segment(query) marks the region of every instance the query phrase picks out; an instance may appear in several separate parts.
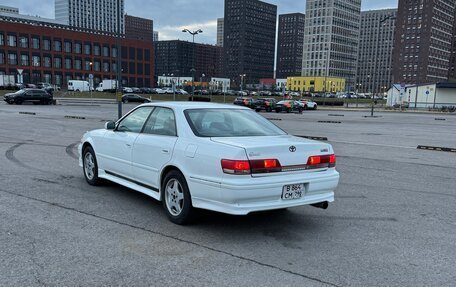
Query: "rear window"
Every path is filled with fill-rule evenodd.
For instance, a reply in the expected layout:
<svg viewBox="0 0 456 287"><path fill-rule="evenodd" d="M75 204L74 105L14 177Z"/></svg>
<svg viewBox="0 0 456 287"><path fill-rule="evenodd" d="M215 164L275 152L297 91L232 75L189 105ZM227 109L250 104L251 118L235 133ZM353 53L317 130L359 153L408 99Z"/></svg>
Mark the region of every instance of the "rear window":
<svg viewBox="0 0 456 287"><path fill-rule="evenodd" d="M192 109L184 111L184 113L188 122L195 135L199 137L239 137L262 136L274 136L287 134L285 132L258 114L250 110L224 109Z"/></svg>

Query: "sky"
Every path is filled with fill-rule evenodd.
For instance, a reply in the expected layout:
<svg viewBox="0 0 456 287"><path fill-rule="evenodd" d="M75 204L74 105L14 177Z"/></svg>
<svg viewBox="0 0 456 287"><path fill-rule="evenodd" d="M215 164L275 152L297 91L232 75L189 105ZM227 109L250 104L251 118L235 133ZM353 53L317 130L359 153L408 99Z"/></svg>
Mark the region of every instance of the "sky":
<svg viewBox="0 0 456 287"><path fill-rule="evenodd" d="M126 13L133 16L148 18L154 20L154 30L159 31L160 36L160 40L178 39L185 40L191 40L191 35L182 33L182 28L195 29L202 29L203 33L197 36L194 41L204 43L215 44L216 40L216 34L217 18L223 17L224 11L224 0L125 0L126 9ZM37 16L48 18L54 18L54 0L0 0L0 5L5 5L19 8L21 14ZM300 12L305 13L305 0L266 0L264 1L278 6L278 14ZM397 8L398 0L362 0L362 10L367 10L389 8ZM40 5L31 5L32 2Z"/></svg>

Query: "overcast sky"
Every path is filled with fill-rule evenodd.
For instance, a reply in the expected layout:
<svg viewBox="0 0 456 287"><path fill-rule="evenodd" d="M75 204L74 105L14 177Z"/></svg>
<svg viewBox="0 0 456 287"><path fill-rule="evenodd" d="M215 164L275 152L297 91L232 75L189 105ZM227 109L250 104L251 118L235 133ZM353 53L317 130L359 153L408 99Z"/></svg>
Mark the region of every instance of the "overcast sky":
<svg viewBox="0 0 456 287"><path fill-rule="evenodd" d="M190 40L190 34L185 35L180 31L184 28L194 29L199 27L205 32L197 36L196 41L211 44L215 44L216 38L216 19L222 17L224 12L224 0L125 0L126 6L126 14L147 18L154 20L154 29L160 32L160 40L177 39ZM0 5L6 5L20 8L20 14L36 15L47 18L54 18L54 0L0 0ZM305 0L266 0L266 2L278 5L278 14L297 12L305 13ZM362 10L366 10L388 8L397 8L398 0L362 0Z"/></svg>

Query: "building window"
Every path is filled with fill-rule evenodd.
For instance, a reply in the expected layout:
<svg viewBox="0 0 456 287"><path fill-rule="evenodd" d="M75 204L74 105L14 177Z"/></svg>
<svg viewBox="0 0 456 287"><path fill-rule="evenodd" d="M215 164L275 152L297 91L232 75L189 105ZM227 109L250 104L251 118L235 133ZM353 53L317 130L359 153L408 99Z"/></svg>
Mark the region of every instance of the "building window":
<svg viewBox="0 0 456 287"><path fill-rule="evenodd" d="M61 52L62 50L62 42L59 40L54 40L54 51Z"/></svg>
<svg viewBox="0 0 456 287"><path fill-rule="evenodd" d="M29 41L28 37L24 36L22 36L19 38L19 42L20 48L28 48L29 46Z"/></svg>
<svg viewBox="0 0 456 287"><path fill-rule="evenodd" d="M50 56L45 56L44 59L44 67L49 68L53 65L50 63L52 63L51 58Z"/></svg>
<svg viewBox="0 0 456 287"><path fill-rule="evenodd" d="M99 45L94 45L94 55L96 56L100 56L101 54L101 49Z"/></svg>
<svg viewBox="0 0 456 287"><path fill-rule="evenodd" d="M91 71L92 63L91 61L86 59L84 62L84 67L86 71Z"/></svg>
<svg viewBox="0 0 456 287"><path fill-rule="evenodd" d="M55 57L54 60L54 67L57 68L62 68L62 58L58 57Z"/></svg>
<svg viewBox="0 0 456 287"><path fill-rule="evenodd" d="M118 56L117 53L117 49L118 48L114 47L112 49L112 57L116 58Z"/></svg>
<svg viewBox="0 0 456 287"><path fill-rule="evenodd" d="M47 83L52 83L52 75L48 73L45 73L44 76L44 82Z"/></svg>
<svg viewBox="0 0 456 287"><path fill-rule="evenodd" d="M4 44L4 37L3 33L0 32L0 46L3 46Z"/></svg>
<svg viewBox="0 0 456 287"><path fill-rule="evenodd" d="M81 54L82 52L82 47L81 43L75 43L74 46L74 52L78 54Z"/></svg>
<svg viewBox="0 0 456 287"><path fill-rule="evenodd" d="M40 39L37 37L32 37L32 48L35 49L40 49Z"/></svg>
<svg viewBox="0 0 456 287"><path fill-rule="evenodd" d="M65 53L71 53L72 51L72 43L68 41L65 41L64 43L64 47Z"/></svg>
<svg viewBox="0 0 456 287"><path fill-rule="evenodd" d="M117 64L118 63L114 62L112 64L112 71L113 73L117 73Z"/></svg>
<svg viewBox="0 0 456 287"><path fill-rule="evenodd" d="M8 35L7 41L7 45L11 47L16 47L17 45L17 41L16 36L12 35Z"/></svg>
<svg viewBox="0 0 456 287"><path fill-rule="evenodd" d="M59 86L63 85L62 84L62 82L63 78L62 75L60 75L56 74L55 77L55 84Z"/></svg>
<svg viewBox="0 0 456 287"><path fill-rule="evenodd" d="M19 63L23 66L28 66L29 64L29 55L25 54L21 54L21 61L20 59L21 63Z"/></svg>
<svg viewBox="0 0 456 287"><path fill-rule="evenodd" d="M65 69L70 70L68 69L72 69L72 62L71 58L65 58Z"/></svg>
<svg viewBox="0 0 456 287"><path fill-rule="evenodd" d="M5 55L3 51L0 51L0 64L5 64Z"/></svg>
<svg viewBox="0 0 456 287"><path fill-rule="evenodd" d="M109 62L103 62L103 70L105 73L109 72Z"/></svg>
<svg viewBox="0 0 456 287"><path fill-rule="evenodd" d="M76 70L82 70L82 60L80 59L75 59L75 61L74 66Z"/></svg>
<svg viewBox="0 0 456 287"><path fill-rule="evenodd" d="M101 65L99 61L95 61L93 66L95 71L100 71L101 67Z"/></svg>
<svg viewBox="0 0 456 287"><path fill-rule="evenodd" d="M87 55L91 55L91 45L89 44L85 44L84 47L84 54Z"/></svg>
<svg viewBox="0 0 456 287"><path fill-rule="evenodd" d="M15 53L8 53L8 64L13 65L17 65L17 54Z"/></svg>
<svg viewBox="0 0 456 287"><path fill-rule="evenodd" d="M48 39L44 39L43 42L43 49L47 51L50 51L51 49L51 41Z"/></svg>
<svg viewBox="0 0 456 287"><path fill-rule="evenodd" d="M109 47L107 46L103 46L103 57L109 57Z"/></svg>
<svg viewBox="0 0 456 287"><path fill-rule="evenodd" d="M32 56L32 66L35 67L40 67L41 65L40 61L40 57L38 56Z"/></svg>

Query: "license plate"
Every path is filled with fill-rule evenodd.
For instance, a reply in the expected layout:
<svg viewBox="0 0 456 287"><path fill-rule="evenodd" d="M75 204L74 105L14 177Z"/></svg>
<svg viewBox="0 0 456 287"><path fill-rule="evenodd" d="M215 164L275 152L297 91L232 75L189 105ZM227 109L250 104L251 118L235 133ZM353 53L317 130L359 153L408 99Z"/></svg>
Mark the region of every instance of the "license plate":
<svg viewBox="0 0 456 287"><path fill-rule="evenodd" d="M305 190L305 186L302 182L301 184L296 184L286 185L283 187L282 198L284 200L293 200L298 199L303 197Z"/></svg>

